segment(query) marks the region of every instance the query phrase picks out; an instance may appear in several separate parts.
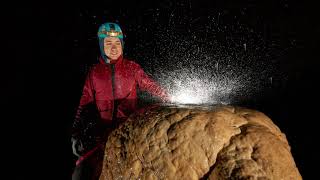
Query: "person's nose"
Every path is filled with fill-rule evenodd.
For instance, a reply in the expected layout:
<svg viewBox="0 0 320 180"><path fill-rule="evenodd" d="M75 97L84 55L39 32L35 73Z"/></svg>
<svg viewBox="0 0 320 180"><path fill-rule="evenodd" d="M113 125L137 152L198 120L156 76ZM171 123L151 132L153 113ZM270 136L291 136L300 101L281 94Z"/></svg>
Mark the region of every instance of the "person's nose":
<svg viewBox="0 0 320 180"><path fill-rule="evenodd" d="M112 45L111 48L111 50L116 50L116 45Z"/></svg>

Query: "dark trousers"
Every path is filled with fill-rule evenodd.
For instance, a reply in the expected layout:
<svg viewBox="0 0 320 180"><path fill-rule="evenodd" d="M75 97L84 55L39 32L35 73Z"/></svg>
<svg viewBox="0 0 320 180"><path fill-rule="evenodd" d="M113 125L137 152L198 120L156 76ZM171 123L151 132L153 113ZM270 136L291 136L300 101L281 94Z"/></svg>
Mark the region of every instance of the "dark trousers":
<svg viewBox="0 0 320 180"><path fill-rule="evenodd" d="M72 180L98 180L100 176L102 169L102 168L104 153L105 148L104 147L100 147L102 148L99 148L92 154L82 161L76 166L72 175Z"/></svg>

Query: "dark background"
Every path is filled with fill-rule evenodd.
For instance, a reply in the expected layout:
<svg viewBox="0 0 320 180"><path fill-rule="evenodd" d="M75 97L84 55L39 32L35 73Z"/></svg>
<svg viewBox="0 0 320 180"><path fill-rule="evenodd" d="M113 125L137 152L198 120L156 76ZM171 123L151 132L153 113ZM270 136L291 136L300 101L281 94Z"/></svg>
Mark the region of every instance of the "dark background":
<svg viewBox="0 0 320 180"><path fill-rule="evenodd" d="M318 105L319 91L318 84L319 47L318 43L320 30L316 4L288 0L274 1L226 1L207 1L201 0L189 1L165 2L137 1L112 3L104 2L86 4L82 8L68 7L61 5L47 4L42 7L35 6L25 7L19 7L13 6L2 12L4 19L2 45L5 46L1 73L3 81L1 88L4 92L1 102L5 106L3 120L9 125L4 127L3 135L5 144L3 156L6 160L4 166L9 169L11 179L70 179L75 158L72 154L70 138L70 129L77 106L80 98L83 82L87 68L96 61L98 50L98 44L95 38L96 30L101 23L108 21L114 21L119 23L126 35L125 43L125 50L126 56L136 59L146 69L150 60L142 57L150 57L150 50L164 45L155 45L153 30L159 30L153 27L156 18L163 29L170 28L175 29L177 33L184 33L184 29L190 29L187 17L197 21L193 26L206 24L208 17L220 15L224 17L223 23L216 26L231 26L235 21L234 16L240 17L239 21L256 31L266 44L271 46L272 42L277 42L277 47L270 48L277 58L270 63L276 63L281 76L276 76L274 84L267 87L254 97L237 102L237 104L257 109L267 114L280 128L286 134L294 158L298 168L304 179L310 179L317 176L314 164L318 162L317 143ZM220 31L219 42L226 46L228 31ZM171 28L168 19L173 12L173 23L184 22ZM140 32L147 27L148 31L144 37ZM282 54L276 50L289 49ZM160 51L156 51L154 56L161 56ZM158 13L157 17L153 16Z"/></svg>

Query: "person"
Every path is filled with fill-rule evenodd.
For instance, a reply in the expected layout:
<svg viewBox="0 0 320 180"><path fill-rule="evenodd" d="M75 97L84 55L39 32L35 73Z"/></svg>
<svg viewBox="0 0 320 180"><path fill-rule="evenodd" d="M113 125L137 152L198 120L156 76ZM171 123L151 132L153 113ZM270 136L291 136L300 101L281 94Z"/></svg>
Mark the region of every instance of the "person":
<svg viewBox="0 0 320 180"><path fill-rule="evenodd" d="M116 127L127 119L127 117L138 109L138 99L137 90L146 91L152 95L158 97L161 101L166 102L170 101L169 95L160 85L144 72L140 65L133 61L127 59L123 57L124 41L124 36L119 25L115 23L109 22L101 25L98 30L98 37L101 55L99 59L99 63L95 64L89 71L86 78L80 102L72 128L72 144L73 154L79 157L78 161L72 176L73 180L92 179L98 179L101 172L101 167L103 159L104 148L108 135L112 129Z"/></svg>

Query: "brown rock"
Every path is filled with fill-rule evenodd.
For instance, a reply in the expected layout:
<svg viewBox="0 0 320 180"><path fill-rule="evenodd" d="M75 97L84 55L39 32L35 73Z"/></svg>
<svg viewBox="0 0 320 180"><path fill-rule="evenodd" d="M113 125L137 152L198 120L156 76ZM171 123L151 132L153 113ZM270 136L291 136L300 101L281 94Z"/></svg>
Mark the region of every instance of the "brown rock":
<svg viewBox="0 0 320 180"><path fill-rule="evenodd" d="M128 121L111 133L107 142L100 180L119 179L210 179L218 180L221 179L302 179L296 166L290 151L290 147L285 136L280 130L267 116L260 112L243 108L228 106L219 106L203 108L199 107L172 107L156 106L142 113L136 114L130 117Z"/></svg>

